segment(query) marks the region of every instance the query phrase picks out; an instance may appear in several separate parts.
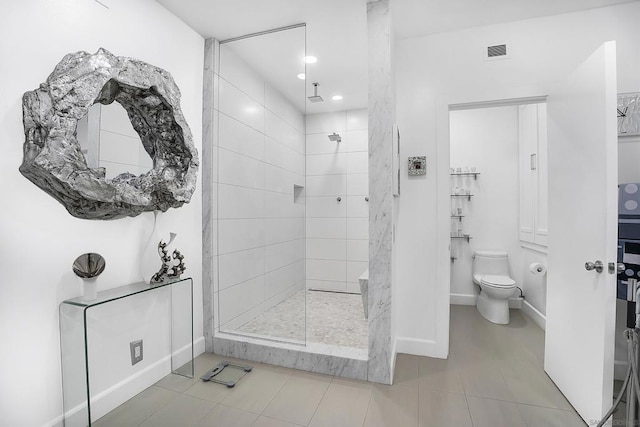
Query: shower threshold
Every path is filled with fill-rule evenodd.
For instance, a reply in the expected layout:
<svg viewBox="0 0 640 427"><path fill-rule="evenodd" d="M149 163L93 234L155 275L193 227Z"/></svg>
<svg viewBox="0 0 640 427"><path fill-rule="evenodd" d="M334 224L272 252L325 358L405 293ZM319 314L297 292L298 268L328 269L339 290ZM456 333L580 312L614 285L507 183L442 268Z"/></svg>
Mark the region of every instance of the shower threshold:
<svg viewBox="0 0 640 427"><path fill-rule="evenodd" d="M362 380L367 381L368 349L345 347L310 342L303 346L298 344L268 340L261 338L219 332L213 338L213 353L224 356L253 361L318 373Z"/></svg>

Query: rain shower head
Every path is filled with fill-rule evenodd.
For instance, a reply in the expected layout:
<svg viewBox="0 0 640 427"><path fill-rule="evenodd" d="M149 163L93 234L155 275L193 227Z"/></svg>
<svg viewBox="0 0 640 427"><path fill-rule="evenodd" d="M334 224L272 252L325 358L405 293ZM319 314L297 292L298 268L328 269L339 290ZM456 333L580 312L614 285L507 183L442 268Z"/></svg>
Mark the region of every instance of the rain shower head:
<svg viewBox="0 0 640 427"><path fill-rule="evenodd" d="M308 97L309 101L314 103L317 102L323 102L323 98L317 94L318 90L319 83L315 82L313 83L314 89L314 95Z"/></svg>
<svg viewBox="0 0 640 427"><path fill-rule="evenodd" d="M341 136L338 134L334 132L333 133L333 134L328 135L329 140L331 141L335 141L339 143L341 142Z"/></svg>

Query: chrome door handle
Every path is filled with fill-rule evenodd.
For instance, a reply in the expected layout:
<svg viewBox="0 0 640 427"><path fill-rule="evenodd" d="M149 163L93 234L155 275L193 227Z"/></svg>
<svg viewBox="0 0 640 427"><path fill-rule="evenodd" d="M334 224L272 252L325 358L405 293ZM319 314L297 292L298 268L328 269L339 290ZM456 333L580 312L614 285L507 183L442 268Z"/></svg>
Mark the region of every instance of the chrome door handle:
<svg viewBox="0 0 640 427"><path fill-rule="evenodd" d="M596 270L597 273L601 273L603 270L603 265L602 261L596 259L595 263L590 262L586 262L585 265L585 269L589 271L594 270Z"/></svg>
<svg viewBox="0 0 640 427"><path fill-rule="evenodd" d="M611 274L618 274L626 271L626 267L624 263L619 263L611 262L609 263L608 264L608 273Z"/></svg>

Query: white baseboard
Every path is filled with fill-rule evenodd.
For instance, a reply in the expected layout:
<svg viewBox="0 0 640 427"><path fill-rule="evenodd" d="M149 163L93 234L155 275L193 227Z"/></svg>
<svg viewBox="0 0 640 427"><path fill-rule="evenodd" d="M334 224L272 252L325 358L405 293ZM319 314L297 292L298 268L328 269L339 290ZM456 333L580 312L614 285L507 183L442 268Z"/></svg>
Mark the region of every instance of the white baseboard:
<svg viewBox="0 0 640 427"><path fill-rule="evenodd" d="M55 418L44 424L43 427L64 427L64 422L63 417L64 416L60 415Z"/></svg>
<svg viewBox="0 0 640 427"><path fill-rule="evenodd" d="M121 381L104 391L92 397L91 403L92 420L96 420L117 407L145 389L149 387L171 372L171 355L168 355ZM67 425L86 425L86 420L78 419L83 416L86 403L70 409L66 414L67 420ZM194 341L194 358L205 352L205 344L204 337L200 337ZM173 356L179 359L190 359L190 345L187 345L173 353ZM63 425L63 414L48 422L42 427L58 427Z"/></svg>
<svg viewBox="0 0 640 427"><path fill-rule="evenodd" d="M395 346L397 353L416 355L420 356L437 357L436 346L435 340L427 340L404 337L397 337L395 341Z"/></svg>
<svg viewBox="0 0 640 427"><path fill-rule="evenodd" d="M527 301L524 299L522 307L522 312L541 328L542 330L546 330L546 316L540 312Z"/></svg>
<svg viewBox="0 0 640 427"><path fill-rule="evenodd" d="M459 294L452 293L450 296L450 305L457 305L476 306L477 302L477 296L473 294ZM515 298L510 298L509 303L510 308L518 309L522 309L522 298L518 297L513 297Z"/></svg>
<svg viewBox="0 0 640 427"><path fill-rule="evenodd" d="M476 301L477 297L473 294L460 294L450 293L450 305L461 305L476 306Z"/></svg>
<svg viewBox="0 0 640 427"><path fill-rule="evenodd" d="M391 384L393 384L393 382L395 370L397 355L397 339L394 339L393 342L392 348L390 365L391 367Z"/></svg>
<svg viewBox="0 0 640 427"><path fill-rule="evenodd" d="M509 308L516 309L522 309L522 307L524 299L520 297L513 297L509 299Z"/></svg>

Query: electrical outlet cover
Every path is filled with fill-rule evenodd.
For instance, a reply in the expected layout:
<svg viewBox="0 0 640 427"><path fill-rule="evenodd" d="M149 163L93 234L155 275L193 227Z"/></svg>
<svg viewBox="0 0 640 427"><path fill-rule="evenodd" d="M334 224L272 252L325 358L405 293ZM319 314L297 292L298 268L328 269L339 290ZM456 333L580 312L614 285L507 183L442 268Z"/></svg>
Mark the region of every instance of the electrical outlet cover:
<svg viewBox="0 0 640 427"><path fill-rule="evenodd" d="M143 360L143 341L141 340L138 340L130 342L131 364L134 365Z"/></svg>

